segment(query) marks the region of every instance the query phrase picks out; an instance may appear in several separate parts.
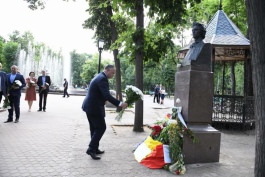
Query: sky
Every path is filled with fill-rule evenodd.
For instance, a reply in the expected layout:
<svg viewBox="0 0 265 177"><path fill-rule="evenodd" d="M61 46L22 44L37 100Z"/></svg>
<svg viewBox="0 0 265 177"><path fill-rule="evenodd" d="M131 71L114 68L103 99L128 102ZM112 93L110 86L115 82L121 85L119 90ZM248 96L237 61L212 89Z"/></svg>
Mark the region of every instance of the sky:
<svg viewBox="0 0 265 177"><path fill-rule="evenodd" d="M88 8L88 3L84 0L76 0L76 2L71 2L73 1L66 2L62 0L46 0L46 6L44 10L39 9L34 11L28 8L28 3L23 0L0 0L0 35L7 39L9 34L12 34L13 30L18 30L22 34L26 31L30 31L33 35L36 43L42 42L56 51L62 49L63 53L67 53L71 51L75 50L79 53L85 53L92 54L98 53L97 44L95 44L93 39L94 31L87 29L83 29L82 25L88 17L88 13L84 11ZM102 59L111 57L110 53L104 51L102 54Z"/></svg>

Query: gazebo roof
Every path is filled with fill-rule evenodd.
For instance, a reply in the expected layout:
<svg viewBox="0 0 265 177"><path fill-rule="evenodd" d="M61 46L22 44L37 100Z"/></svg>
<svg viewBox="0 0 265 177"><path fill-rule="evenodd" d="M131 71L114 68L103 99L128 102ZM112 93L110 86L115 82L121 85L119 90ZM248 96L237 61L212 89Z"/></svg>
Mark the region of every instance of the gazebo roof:
<svg viewBox="0 0 265 177"><path fill-rule="evenodd" d="M229 45L238 46L249 46L250 44L249 40L244 36L238 28L227 16L224 12L223 10L218 10L212 19L207 26L206 31L206 35L204 40L206 43L210 43L214 45L220 45L231 46Z"/></svg>
<svg viewBox="0 0 265 177"><path fill-rule="evenodd" d="M214 49L215 49L215 60L244 60L245 58L245 50L250 48L250 41L246 38L238 28L228 17L224 12L223 10L218 10L208 24L206 28L206 33L204 41L206 43L210 43L212 44ZM178 58L184 58L190 46L193 42L193 40L191 40L191 42L186 46L181 49L178 53Z"/></svg>

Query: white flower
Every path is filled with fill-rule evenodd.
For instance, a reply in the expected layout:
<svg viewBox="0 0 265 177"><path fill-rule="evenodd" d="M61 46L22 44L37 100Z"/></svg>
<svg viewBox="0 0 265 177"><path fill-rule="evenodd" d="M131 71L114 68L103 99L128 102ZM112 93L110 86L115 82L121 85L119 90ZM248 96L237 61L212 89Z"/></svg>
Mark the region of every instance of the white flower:
<svg viewBox="0 0 265 177"><path fill-rule="evenodd" d="M36 83L32 80L30 80L30 83L32 84Z"/></svg>
<svg viewBox="0 0 265 177"><path fill-rule="evenodd" d="M180 68L181 66L181 64L177 64L177 68Z"/></svg>
<svg viewBox="0 0 265 177"><path fill-rule="evenodd" d="M49 85L46 81L45 85L49 86Z"/></svg>
<svg viewBox="0 0 265 177"><path fill-rule="evenodd" d="M181 170L180 171L180 175L181 175L185 174L186 170L185 166L182 166Z"/></svg>
<svg viewBox="0 0 265 177"><path fill-rule="evenodd" d="M135 93L138 95L140 95L142 100L143 100L144 96L144 95L141 90L136 87L131 85L127 85L125 89L125 92L130 89Z"/></svg>
<svg viewBox="0 0 265 177"><path fill-rule="evenodd" d="M132 108L134 103L139 100L143 100L144 95L141 90L136 87L131 85L127 85L125 89L126 99L125 103L126 102L128 104L128 108ZM122 109L116 117L115 119L118 121L120 121L124 112L124 109Z"/></svg>
<svg viewBox="0 0 265 177"><path fill-rule="evenodd" d="M22 83L18 80L16 80L14 81L16 85L21 86L22 86Z"/></svg>
<svg viewBox="0 0 265 177"><path fill-rule="evenodd" d="M176 103L180 103L181 101L178 97L176 100Z"/></svg>
<svg viewBox="0 0 265 177"><path fill-rule="evenodd" d="M166 122L169 124L177 124L178 123L177 120L173 119L170 119Z"/></svg>

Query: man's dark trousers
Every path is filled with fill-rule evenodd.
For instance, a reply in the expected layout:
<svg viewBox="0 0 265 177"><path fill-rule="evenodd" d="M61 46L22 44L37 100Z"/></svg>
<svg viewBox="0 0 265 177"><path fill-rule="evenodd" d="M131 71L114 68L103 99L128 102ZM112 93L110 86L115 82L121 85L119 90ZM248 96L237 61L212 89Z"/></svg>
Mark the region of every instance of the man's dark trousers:
<svg viewBox="0 0 265 177"><path fill-rule="evenodd" d="M45 89L43 92L42 90L39 94L39 100L40 98L39 103L39 110L43 110L41 109L43 108L44 111L46 109L46 105L47 95L48 93ZM43 102L43 107L42 106L42 102ZM42 101L43 99L44 101Z"/></svg>
<svg viewBox="0 0 265 177"><path fill-rule="evenodd" d="M99 142L101 139L106 129L106 125L104 117L97 116L93 115L90 115L86 113L88 121L90 126L90 130L91 140L89 144L89 150L93 152L95 152L97 151L99 146Z"/></svg>

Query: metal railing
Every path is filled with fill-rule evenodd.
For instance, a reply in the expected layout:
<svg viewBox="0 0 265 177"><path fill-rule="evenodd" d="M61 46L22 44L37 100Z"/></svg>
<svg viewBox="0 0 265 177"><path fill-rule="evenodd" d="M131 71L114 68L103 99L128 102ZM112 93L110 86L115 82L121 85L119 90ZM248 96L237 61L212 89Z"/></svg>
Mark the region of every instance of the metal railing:
<svg viewBox="0 0 265 177"><path fill-rule="evenodd" d="M245 98L242 96L221 95L214 95L213 104L213 110L212 121L213 123L217 122L222 123L233 123L242 124L240 125L244 126L247 124L254 124L255 120L254 119L254 110L253 97L249 97Z"/></svg>

